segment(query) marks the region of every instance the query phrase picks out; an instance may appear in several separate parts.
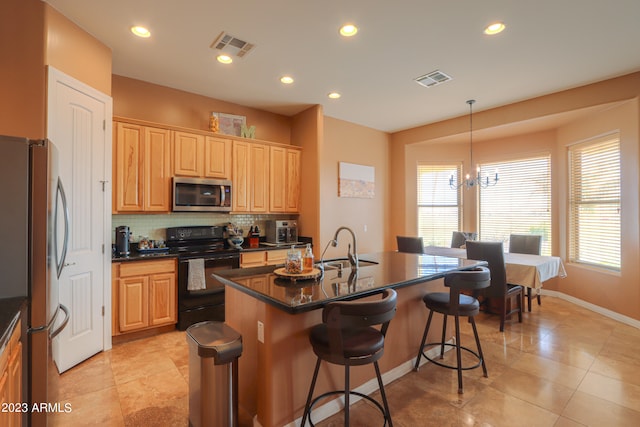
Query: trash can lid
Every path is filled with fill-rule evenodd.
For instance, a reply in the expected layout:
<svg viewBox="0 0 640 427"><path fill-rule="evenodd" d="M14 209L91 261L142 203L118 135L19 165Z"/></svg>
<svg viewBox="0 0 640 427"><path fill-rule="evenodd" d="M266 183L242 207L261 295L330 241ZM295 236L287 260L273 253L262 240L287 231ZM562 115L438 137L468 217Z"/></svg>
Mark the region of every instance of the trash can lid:
<svg viewBox="0 0 640 427"><path fill-rule="evenodd" d="M189 326L186 331L188 339L191 339L198 347L198 355L201 357L213 357L216 365L230 362L241 355L242 351L242 336L232 328L222 322L210 321L205 321Z"/></svg>

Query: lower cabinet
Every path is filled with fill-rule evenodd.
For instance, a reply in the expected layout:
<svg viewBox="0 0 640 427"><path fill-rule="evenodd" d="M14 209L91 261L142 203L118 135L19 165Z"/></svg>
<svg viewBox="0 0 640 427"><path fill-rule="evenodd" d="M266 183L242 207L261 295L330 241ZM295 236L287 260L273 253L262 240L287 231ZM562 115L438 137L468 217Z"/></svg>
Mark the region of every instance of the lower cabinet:
<svg viewBox="0 0 640 427"><path fill-rule="evenodd" d="M177 323L177 267L175 258L166 260L142 261L132 261L120 263L115 263L112 273L113 287L113 335L115 335L173 324Z"/></svg>
<svg viewBox="0 0 640 427"><path fill-rule="evenodd" d="M260 266L284 264L285 262L288 249L277 249L275 250L255 251L245 252L241 252L240 265L241 268L247 268Z"/></svg>
<svg viewBox="0 0 640 427"><path fill-rule="evenodd" d="M3 408L0 412L0 426L22 426L22 412L15 410L11 410L11 405L19 404L22 400L22 343L20 342L21 332L21 323L19 320L11 335L8 343L0 355L0 404Z"/></svg>

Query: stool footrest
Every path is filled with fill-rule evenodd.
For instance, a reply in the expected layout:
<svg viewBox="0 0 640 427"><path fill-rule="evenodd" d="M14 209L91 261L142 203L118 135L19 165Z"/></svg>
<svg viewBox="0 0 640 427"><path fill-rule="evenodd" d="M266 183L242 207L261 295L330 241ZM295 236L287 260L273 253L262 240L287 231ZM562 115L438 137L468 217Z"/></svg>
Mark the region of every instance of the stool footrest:
<svg viewBox="0 0 640 427"><path fill-rule="evenodd" d="M315 426L311 419L311 415L314 405L320 400L332 395L340 395L344 396L346 390L333 390L335 391L330 391L323 394L314 398L309 406L309 410L308 415L309 424L313 427ZM362 393L355 391L349 391L349 394L358 396L367 400L374 404L381 412L385 420L383 427L388 425L387 415L382 405L377 401L371 397Z"/></svg>
<svg viewBox="0 0 640 427"><path fill-rule="evenodd" d="M433 347L437 346L439 347L446 346L456 348L456 344L436 342L426 343L423 347L421 351L423 357L429 361L439 366L444 367L450 369L458 369L458 365L451 365L443 363L431 358L426 354L424 349L428 347ZM469 348L464 346L460 346L460 349L465 351L473 355L478 361L475 365L463 367L459 369L465 370L469 370L479 368L482 364L482 357L480 357L479 353Z"/></svg>

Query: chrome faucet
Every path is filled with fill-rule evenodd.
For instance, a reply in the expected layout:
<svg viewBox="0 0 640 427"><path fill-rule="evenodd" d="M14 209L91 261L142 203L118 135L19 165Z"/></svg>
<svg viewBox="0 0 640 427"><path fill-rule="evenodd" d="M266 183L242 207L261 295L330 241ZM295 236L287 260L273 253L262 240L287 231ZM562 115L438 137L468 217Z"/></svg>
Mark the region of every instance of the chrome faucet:
<svg viewBox="0 0 640 427"><path fill-rule="evenodd" d="M349 243L347 256L349 260L352 269L358 269L358 260L357 249L356 236L354 232L350 228L342 226L338 228L334 235L333 239L331 242L332 246L336 247L338 242L337 240L339 232L343 230L347 230L351 234L353 246L353 253L351 250L351 245Z"/></svg>

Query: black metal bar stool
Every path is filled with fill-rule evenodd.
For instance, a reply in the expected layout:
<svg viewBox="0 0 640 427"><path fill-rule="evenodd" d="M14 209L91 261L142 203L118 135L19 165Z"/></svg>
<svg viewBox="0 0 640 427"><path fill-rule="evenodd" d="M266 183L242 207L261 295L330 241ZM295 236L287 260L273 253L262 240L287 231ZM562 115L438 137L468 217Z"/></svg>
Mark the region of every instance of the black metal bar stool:
<svg viewBox="0 0 640 427"><path fill-rule="evenodd" d="M344 394L345 406L345 426L349 426L349 396L353 394L368 400L377 406L384 416L385 425L393 426L378 363L383 354L385 337L390 322L396 311L397 293L392 289L385 289L382 293L382 299L375 301L342 301L328 303L323 310L323 323L315 326L311 330L309 337L314 353L318 356L301 424L304 426L308 416L310 425L314 425L311 419L311 412L316 402L325 397L337 394ZM374 364L377 379L384 407L374 399L361 393L350 390L349 367L370 364ZM321 362L323 360L333 364L343 365L345 369L344 390L329 391L313 399L313 394Z"/></svg>
<svg viewBox="0 0 640 427"><path fill-rule="evenodd" d="M444 285L450 288L450 293L438 292L426 294L422 299L429 310L428 318L414 368L416 372L419 368L421 356L441 367L458 370L458 393L463 394L462 370L469 370L482 366L484 377L488 377L488 375L474 318L479 312L480 305L477 299L469 295L461 294L461 290L475 291L490 286L490 271L484 267L479 267L472 270L455 272L447 274L444 279ZM459 316L468 317L473 329L477 348L477 352L460 344ZM426 343L428 333L434 312L442 313L444 316L441 342L434 342ZM428 357L425 350L436 346L440 347L440 359L444 359L444 350L445 346L455 347L456 351L457 362L455 366ZM446 343L446 329L448 316L454 316L455 322L455 344ZM462 349L477 358L478 362L471 366L462 366Z"/></svg>

